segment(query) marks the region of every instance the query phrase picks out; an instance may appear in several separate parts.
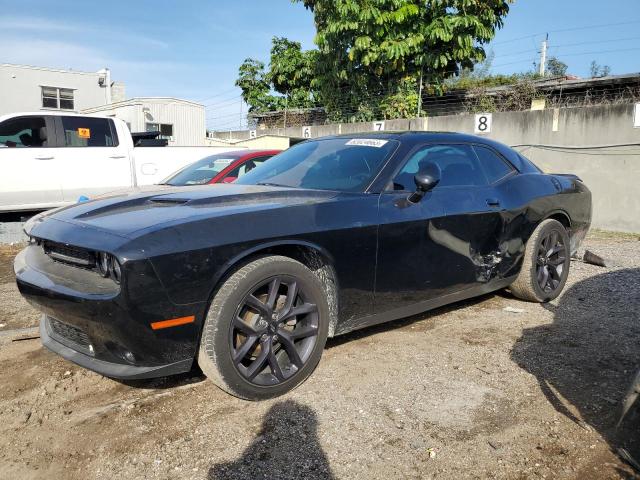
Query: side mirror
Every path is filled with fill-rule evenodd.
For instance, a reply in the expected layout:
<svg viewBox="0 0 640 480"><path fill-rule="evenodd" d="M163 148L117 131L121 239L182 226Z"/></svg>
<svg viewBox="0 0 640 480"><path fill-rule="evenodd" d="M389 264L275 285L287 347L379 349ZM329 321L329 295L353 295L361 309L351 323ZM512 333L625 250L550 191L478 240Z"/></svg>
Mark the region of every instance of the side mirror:
<svg viewBox="0 0 640 480"><path fill-rule="evenodd" d="M429 163L426 167L420 170L414 177L414 181L416 185L416 191L409 196L408 200L412 203L417 203L423 198L425 194L434 188L440 182L440 168L435 163Z"/></svg>

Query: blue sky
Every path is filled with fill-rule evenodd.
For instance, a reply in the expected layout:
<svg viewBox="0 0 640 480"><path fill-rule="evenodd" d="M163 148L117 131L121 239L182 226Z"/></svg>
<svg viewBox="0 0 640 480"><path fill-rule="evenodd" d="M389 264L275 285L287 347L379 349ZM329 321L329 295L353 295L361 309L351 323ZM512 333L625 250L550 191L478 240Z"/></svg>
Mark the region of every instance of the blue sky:
<svg viewBox="0 0 640 480"><path fill-rule="evenodd" d="M268 61L271 37L277 35L300 41L305 48L313 48L314 27L311 13L288 0L180 1L115 0L99 3L64 0L30 0L27 8L16 9L14 1L0 0L0 43L3 47L0 62L94 71L106 66L112 70L112 78L125 82L128 96L171 96L200 101L207 106L208 126L222 129L237 128L242 121L239 91L234 85L238 66L248 56ZM589 76L589 65L592 60L611 66L613 74L640 72L640 0L619 0L607 2L595 0L519 0L513 5L503 27L489 48L495 53L493 72L508 73L529 70L538 53L545 32L549 32L550 55L558 57L569 65L569 72L581 76Z"/></svg>

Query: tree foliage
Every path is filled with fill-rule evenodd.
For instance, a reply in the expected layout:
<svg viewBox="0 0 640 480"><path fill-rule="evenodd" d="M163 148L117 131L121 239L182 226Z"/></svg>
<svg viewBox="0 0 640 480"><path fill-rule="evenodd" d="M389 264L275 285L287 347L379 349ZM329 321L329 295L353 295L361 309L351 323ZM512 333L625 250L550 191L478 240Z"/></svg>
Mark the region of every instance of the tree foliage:
<svg viewBox="0 0 640 480"><path fill-rule="evenodd" d="M555 57L550 57L547 63L547 71L550 76L565 76L567 72L568 66L567 64L561 61Z"/></svg>
<svg viewBox="0 0 640 480"><path fill-rule="evenodd" d="M303 51L299 42L295 42L281 37L273 37L269 68L266 72L264 63L251 58L245 60L239 69L239 74L236 85L242 89L242 96L252 112L260 112L278 110L285 108L307 108L317 105L317 100L311 85L314 80L314 74L315 56L317 52L313 50Z"/></svg>
<svg viewBox="0 0 640 480"><path fill-rule="evenodd" d="M457 74L464 68L469 68L485 59L484 45L492 39L497 28L502 26L504 16L509 12L509 0L295 0L302 3L313 12L317 31L316 42L319 49L317 75L318 85L322 99L334 116L344 117L343 111L352 111L361 99L377 95L396 96L402 92L408 78L418 82L421 74L428 84L439 85L448 77Z"/></svg>
<svg viewBox="0 0 640 480"><path fill-rule="evenodd" d="M254 59L246 58L239 68L239 74L235 84L242 89L242 95L243 99L249 106L250 111L268 111L278 108L278 103L276 98L270 94L271 87L266 79L265 67L264 63Z"/></svg>
<svg viewBox="0 0 640 480"><path fill-rule="evenodd" d="M249 59L241 66L237 85L243 89L243 96L253 111L270 108L286 98L289 106L305 107L322 104L332 120L367 120L375 118L394 118L416 115L420 79L424 79L426 91L443 92L445 79L459 74L465 69L470 70L486 58L484 46L494 37L496 29L500 28L513 0L291 0L300 3L313 12L317 32L315 40L318 50L303 51L298 43L282 38L274 38L268 72L257 60Z"/></svg>
<svg viewBox="0 0 640 480"><path fill-rule="evenodd" d="M599 65L594 59L590 65L590 72L592 77L595 78L604 77L609 75L611 70L609 65Z"/></svg>

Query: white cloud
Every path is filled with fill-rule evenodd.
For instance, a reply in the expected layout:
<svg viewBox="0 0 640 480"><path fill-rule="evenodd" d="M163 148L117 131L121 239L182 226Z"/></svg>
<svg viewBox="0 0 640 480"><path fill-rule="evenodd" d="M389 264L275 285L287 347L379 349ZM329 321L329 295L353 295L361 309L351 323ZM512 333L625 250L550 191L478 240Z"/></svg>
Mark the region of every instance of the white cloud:
<svg viewBox="0 0 640 480"><path fill-rule="evenodd" d="M148 36L132 33L102 25L96 25L85 23L60 22L38 17L6 16L0 17L0 32L15 32L36 35L41 38L53 33L65 33L86 35L86 38L95 40L96 38L107 39L111 42L122 43L132 43L138 46L143 46L160 48L165 49L170 46L167 42Z"/></svg>

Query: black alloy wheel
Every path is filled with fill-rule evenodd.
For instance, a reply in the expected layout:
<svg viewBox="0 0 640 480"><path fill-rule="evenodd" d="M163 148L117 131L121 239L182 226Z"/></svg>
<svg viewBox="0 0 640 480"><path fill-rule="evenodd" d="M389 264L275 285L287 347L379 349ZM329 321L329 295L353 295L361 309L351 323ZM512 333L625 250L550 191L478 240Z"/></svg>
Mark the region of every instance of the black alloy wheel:
<svg viewBox="0 0 640 480"><path fill-rule="evenodd" d="M538 253L536 264L536 276L538 284L543 291L548 293L552 293L559 287L562 282L564 268L567 257L567 249L562 237L558 232L554 230L544 237L539 244Z"/></svg>
<svg viewBox="0 0 640 480"><path fill-rule="evenodd" d="M330 321L329 293L326 287L326 280L298 260L280 255L271 255L251 259L230 273L215 290L204 322L197 360L204 374L223 390L243 399L262 400L284 394L304 382L318 365L329 333Z"/></svg>
<svg viewBox="0 0 640 480"><path fill-rule="evenodd" d="M534 302L548 302L559 296L563 289L568 277L570 266L570 243L569 234L566 227L556 219L546 219L539 224L527 241L523 257L521 269L516 278L509 288L514 295L521 299Z"/></svg>
<svg viewBox="0 0 640 480"><path fill-rule="evenodd" d="M245 297L238 307L231 326L230 342L233 363L242 376L248 381L256 385L265 386L278 384L290 378L303 368L315 346L318 335L318 308L316 304L309 301L307 296L294 277L279 275L257 284Z"/></svg>

